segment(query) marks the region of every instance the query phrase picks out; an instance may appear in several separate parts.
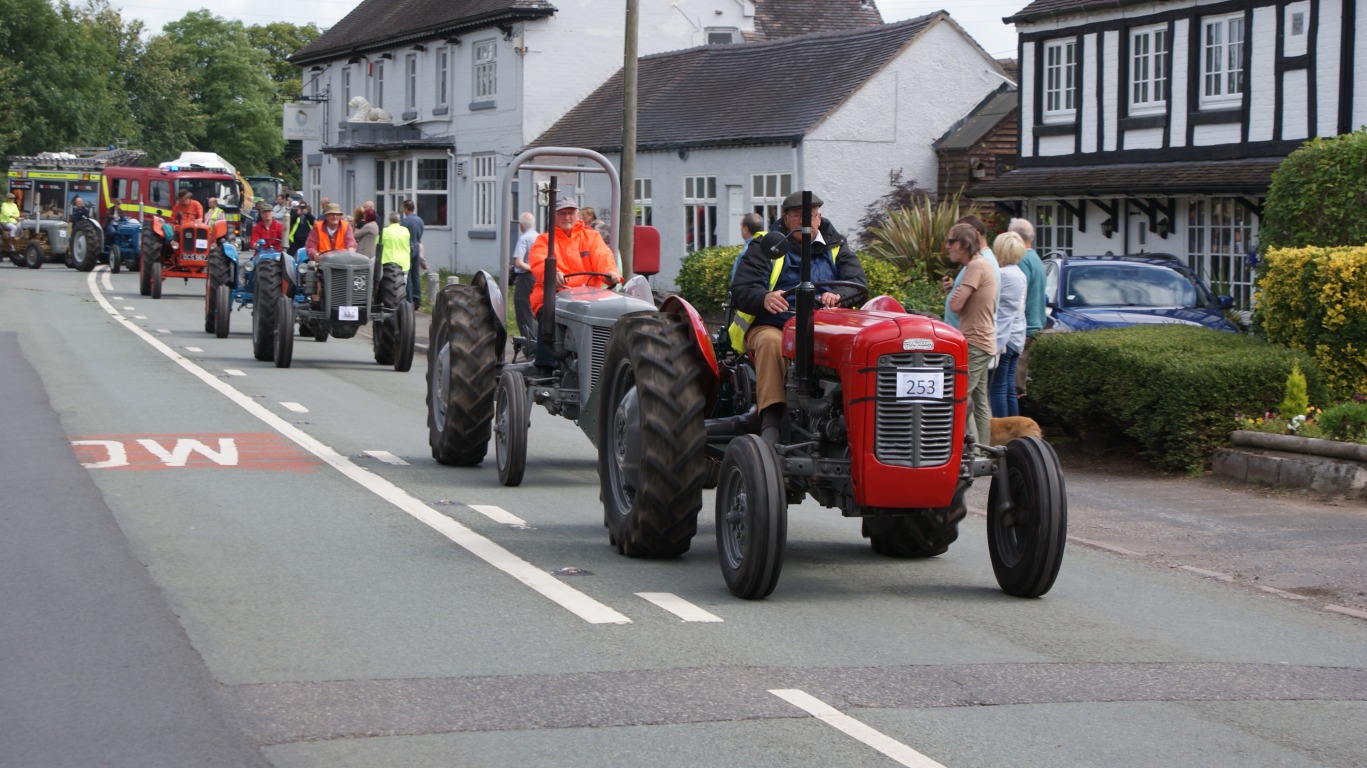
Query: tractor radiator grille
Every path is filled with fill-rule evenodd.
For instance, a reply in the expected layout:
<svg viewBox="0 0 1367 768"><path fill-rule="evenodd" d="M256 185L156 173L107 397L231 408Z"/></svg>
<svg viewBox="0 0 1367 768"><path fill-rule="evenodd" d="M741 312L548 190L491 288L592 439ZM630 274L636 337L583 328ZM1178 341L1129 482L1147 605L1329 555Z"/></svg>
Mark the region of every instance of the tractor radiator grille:
<svg viewBox="0 0 1367 768"><path fill-rule="evenodd" d="M953 454L954 408L954 360L951 355L911 352L880 356L877 366L877 395L875 435L875 456L882 464L911 467L939 466L948 462ZM897 369L910 368L938 368L943 370L945 399L937 402L912 402L897 400Z"/></svg>
<svg viewBox="0 0 1367 768"><path fill-rule="evenodd" d="M331 307L350 306L369 307L369 290L370 276L368 267L359 268L342 266L325 266L320 269L327 271L327 288Z"/></svg>
<svg viewBox="0 0 1367 768"><path fill-rule="evenodd" d="M611 332L611 327L595 327L591 331L591 358L590 391L596 391L599 381L606 354L606 350Z"/></svg>

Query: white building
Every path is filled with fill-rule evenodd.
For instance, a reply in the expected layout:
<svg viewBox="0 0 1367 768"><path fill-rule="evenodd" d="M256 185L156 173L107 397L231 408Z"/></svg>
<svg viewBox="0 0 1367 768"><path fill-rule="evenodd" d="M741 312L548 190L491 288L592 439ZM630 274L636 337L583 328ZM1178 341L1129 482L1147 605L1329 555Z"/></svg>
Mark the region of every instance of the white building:
<svg viewBox="0 0 1367 768"><path fill-rule="evenodd" d="M1248 308L1254 278L1247 254L1256 249L1259 214L1274 168L1305 139L1349 132L1367 121L1367 69L1367 3L1362 0L1312 0L1235 2L1203 0L1037 0L1006 20L1020 31L1020 128L1018 169L969 192L1034 220L1037 228L1036 248L1042 253L1168 252L1187 260L1218 292L1234 295L1239 306Z"/></svg>

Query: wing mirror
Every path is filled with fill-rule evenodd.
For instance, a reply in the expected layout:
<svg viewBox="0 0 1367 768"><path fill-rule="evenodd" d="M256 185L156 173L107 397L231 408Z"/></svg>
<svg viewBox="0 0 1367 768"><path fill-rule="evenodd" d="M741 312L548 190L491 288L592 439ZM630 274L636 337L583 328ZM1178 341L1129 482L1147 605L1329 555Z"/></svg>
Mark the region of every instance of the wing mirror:
<svg viewBox="0 0 1367 768"><path fill-rule="evenodd" d="M772 260L782 259L786 256L788 249L788 237L782 233L777 231L769 231L761 238L760 245L761 252L768 258Z"/></svg>

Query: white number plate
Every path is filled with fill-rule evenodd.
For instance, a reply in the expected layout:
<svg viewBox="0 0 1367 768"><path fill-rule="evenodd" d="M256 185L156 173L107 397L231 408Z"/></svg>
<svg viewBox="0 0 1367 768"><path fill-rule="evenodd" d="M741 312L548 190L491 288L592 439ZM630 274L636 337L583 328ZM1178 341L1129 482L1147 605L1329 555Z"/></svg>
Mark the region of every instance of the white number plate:
<svg viewBox="0 0 1367 768"><path fill-rule="evenodd" d="M338 308L338 319L341 321L359 321L359 316L358 307L354 306L342 306Z"/></svg>
<svg viewBox="0 0 1367 768"><path fill-rule="evenodd" d="M205 250L208 248L209 244L207 239L195 239L195 246L197 250Z"/></svg>
<svg viewBox="0 0 1367 768"><path fill-rule="evenodd" d="M944 395L944 371L940 369L898 369L897 374L897 399L942 399Z"/></svg>

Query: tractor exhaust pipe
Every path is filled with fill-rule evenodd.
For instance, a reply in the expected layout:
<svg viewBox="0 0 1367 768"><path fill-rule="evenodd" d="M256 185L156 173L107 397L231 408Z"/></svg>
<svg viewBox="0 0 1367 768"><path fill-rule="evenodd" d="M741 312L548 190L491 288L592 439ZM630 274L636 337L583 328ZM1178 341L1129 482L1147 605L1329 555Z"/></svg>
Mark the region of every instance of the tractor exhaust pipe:
<svg viewBox="0 0 1367 768"><path fill-rule="evenodd" d="M814 235L810 225L812 205L812 193L806 189L802 194L801 214L802 218L800 251L801 259L800 282L796 290L796 323L795 376L799 395L808 396L814 391L813 373L814 341L815 288L811 278L811 246Z"/></svg>
<svg viewBox="0 0 1367 768"><path fill-rule="evenodd" d="M544 349L553 350L554 345L556 277L555 238L556 225L554 209L557 197L557 177L553 175L549 180L548 196L551 209L550 221L547 230L547 256L544 264L543 279L543 302L539 320L538 332Z"/></svg>

